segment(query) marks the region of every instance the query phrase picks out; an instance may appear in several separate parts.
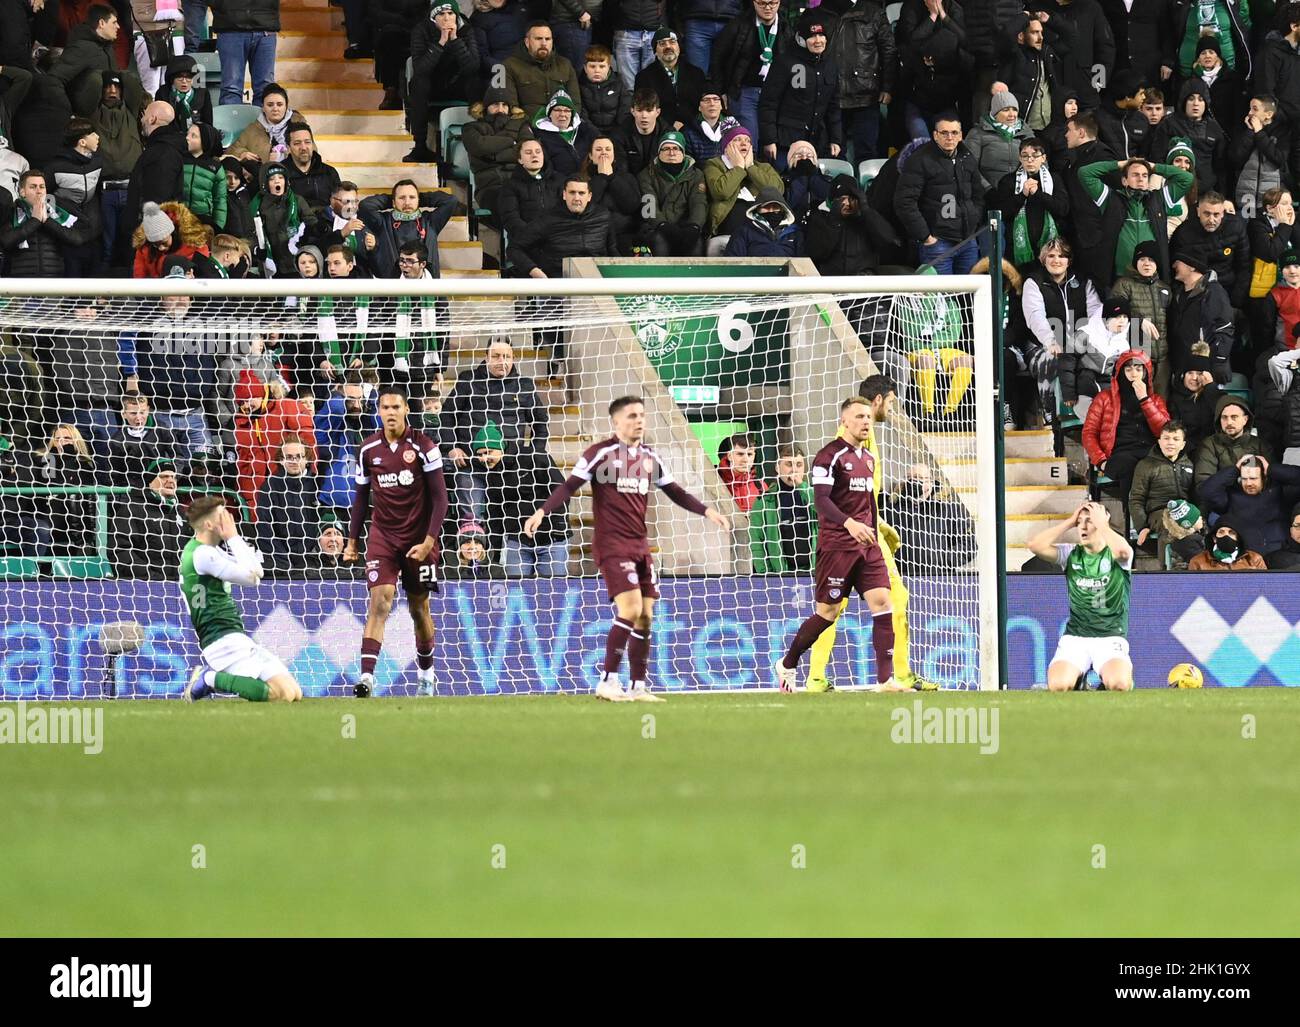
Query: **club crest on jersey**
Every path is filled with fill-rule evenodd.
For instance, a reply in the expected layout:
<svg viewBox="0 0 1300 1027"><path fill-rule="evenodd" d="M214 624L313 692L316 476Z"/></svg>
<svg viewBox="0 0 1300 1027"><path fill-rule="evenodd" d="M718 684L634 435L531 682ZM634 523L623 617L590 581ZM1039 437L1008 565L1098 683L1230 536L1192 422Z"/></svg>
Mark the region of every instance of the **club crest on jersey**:
<svg viewBox="0 0 1300 1027"><path fill-rule="evenodd" d="M403 460L409 464L414 463L416 459L416 454L414 450L408 449L403 454Z"/></svg>

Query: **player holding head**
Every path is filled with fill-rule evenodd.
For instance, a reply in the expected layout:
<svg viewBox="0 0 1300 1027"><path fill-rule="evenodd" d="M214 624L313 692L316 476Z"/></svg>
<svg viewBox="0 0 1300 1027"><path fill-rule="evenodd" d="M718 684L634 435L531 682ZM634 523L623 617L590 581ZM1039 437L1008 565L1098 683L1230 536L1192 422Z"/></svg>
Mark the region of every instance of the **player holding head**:
<svg viewBox="0 0 1300 1027"><path fill-rule="evenodd" d="M365 556L369 594L368 614L361 645L361 674L353 693L361 698L371 695L375 686L374 673L399 579L406 594L414 626L420 692L431 696L437 690L433 666L434 629L429 607L429 591L437 591L437 542L449 505L441 455L435 443L408 425L409 410L404 392L388 386L378 393L378 414L383 428L362 441L357 456L356 488L343 560L354 563L358 557L358 544L369 513L370 522Z"/></svg>
<svg viewBox="0 0 1300 1027"><path fill-rule="evenodd" d="M302 688L280 660L246 634L240 613L230 594L230 584L257 585L263 575L261 554L239 536L237 525L220 496L202 496L192 501L187 514L194 536L182 551L180 567L181 587L193 627L197 635L204 663L193 671L183 694L190 703L216 692L232 693L254 702L302 700Z"/></svg>
<svg viewBox="0 0 1300 1027"><path fill-rule="evenodd" d="M1088 502L1056 526L1045 529L1029 540L1029 548L1038 557L1058 563L1064 568L1071 615L1048 669L1048 688L1052 691L1067 691L1083 686L1088 669L1096 669L1106 690L1129 691L1133 686L1133 673L1127 638L1133 559L1132 546L1110 527L1108 513L1101 503ZM1080 541L1077 545L1058 541L1070 528L1077 528Z"/></svg>
<svg viewBox="0 0 1300 1027"><path fill-rule="evenodd" d="M613 701L665 701L646 689L653 604L658 594L647 534L646 515L652 481L678 506L704 516L720 527L728 528L727 518L683 490L666 470L656 452L643 444L646 425L645 403L640 397L626 396L613 401L608 409L615 435L586 449L570 476L526 522L523 530L531 537L538 530L544 517L560 509L589 481L592 486L595 527L593 553L617 613L607 638L603 678L594 691L598 698ZM632 691L624 692L618 673L625 650L630 660Z"/></svg>
<svg viewBox="0 0 1300 1027"><path fill-rule="evenodd" d="M877 515L875 485L878 461L866 445L873 424L872 403L859 394L842 402L839 437L818 452L813 460L812 483L819 524L815 571L815 613L800 626L785 657L775 665L777 684L782 691L794 691L799 659L838 618L848 595L856 590L866 601L871 612L877 680L881 690L893 690L893 663L894 633L888 576L876 531ZM879 419L886 420L894 397L891 390L885 398Z"/></svg>
<svg viewBox="0 0 1300 1027"><path fill-rule="evenodd" d="M899 536L893 527L880 520L877 525L881 551L889 578L895 637L893 687L899 690L935 690L937 685L913 673L910 668L909 653L910 634L907 614L909 595L893 556L900 544ZM895 399L895 387L888 375L876 374L864 379L859 388L859 393L868 403L871 414L871 427L864 446L876 460L877 472L874 477L875 497L878 505L883 485L883 475L875 435L875 425L888 421ZM818 638L811 651L806 689L810 692L825 692L834 690L826 675L838 628L834 624ZM841 614L848 603L847 593L841 601ZM836 437L843 437L842 427Z"/></svg>

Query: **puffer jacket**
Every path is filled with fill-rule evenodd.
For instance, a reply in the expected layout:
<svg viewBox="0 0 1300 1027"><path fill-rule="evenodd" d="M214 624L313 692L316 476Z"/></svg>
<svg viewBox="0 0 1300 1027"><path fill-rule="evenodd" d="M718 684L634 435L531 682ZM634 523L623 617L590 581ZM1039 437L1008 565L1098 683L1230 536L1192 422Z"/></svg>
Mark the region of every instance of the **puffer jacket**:
<svg viewBox="0 0 1300 1027"><path fill-rule="evenodd" d="M1130 522L1135 530L1155 526L1168 501L1191 498L1194 469L1187 445L1174 460L1167 459L1157 443L1136 466L1132 480L1128 504Z"/></svg>
<svg viewBox="0 0 1300 1027"><path fill-rule="evenodd" d="M1212 190L1224 191L1226 187L1227 134L1215 117L1210 90L1199 77L1193 77L1185 82L1180 90L1177 105L1162 127L1167 131L1169 138L1182 137L1190 143L1195 155L1195 171L1200 193ZM1193 93L1199 94L1207 106L1200 121L1193 121L1185 115L1185 103Z"/></svg>
<svg viewBox="0 0 1300 1027"><path fill-rule="evenodd" d="M963 143L974 156L985 191L997 188L1004 177L1019 168L1019 152L1022 141L1029 138L1031 134L1022 120L1017 120L1010 135L994 124L989 116L985 116L973 130L965 136Z"/></svg>
<svg viewBox="0 0 1300 1027"><path fill-rule="evenodd" d="M325 163L319 153L314 153L307 171L300 171L291 158L285 160L286 176L289 187L316 209L323 209L329 206L330 197L340 181L340 175L334 167Z"/></svg>
<svg viewBox="0 0 1300 1027"><path fill-rule="evenodd" d="M581 214L575 214L561 203L530 225L516 238L511 238L509 248L510 258L520 273L529 274L533 268L540 267L549 278L562 278L565 257L608 257L618 254L611 215L608 210L592 204Z"/></svg>
<svg viewBox="0 0 1300 1027"><path fill-rule="evenodd" d="M1082 442L1092 464L1097 467L1108 459L1114 448L1123 407L1121 389L1130 388L1124 374L1125 365L1135 360L1140 361L1144 367L1147 386L1147 396L1141 400L1141 410L1151 435L1158 438L1164 426L1170 419L1165 403L1153 388L1153 368L1150 360L1142 351L1130 350L1117 358L1109 389L1098 394L1090 406L1082 429Z"/></svg>
<svg viewBox="0 0 1300 1027"><path fill-rule="evenodd" d="M1057 0L1050 0L1044 8L1050 17L1044 28L1045 39L1062 57L1066 85L1078 89L1089 107L1097 107L1098 97L1094 84L1095 69L1099 64L1109 72L1115 67L1115 47L1110 27L1097 0L1070 0L1066 5Z"/></svg>
<svg viewBox="0 0 1300 1027"><path fill-rule="evenodd" d="M1176 229L1169 241L1171 257L1176 261L1182 254L1192 255L1202 261L1217 277L1218 282L1228 293L1234 307L1240 308L1248 296L1252 269L1252 262L1246 223L1238 214L1226 213L1219 227L1215 232L1207 232L1196 217L1191 216Z"/></svg>
<svg viewBox="0 0 1300 1027"><path fill-rule="evenodd" d="M811 142L819 155L830 156L830 145L843 146L842 120L839 113L838 87L839 71L826 54L815 55L796 45L774 59L772 67L761 90L759 105L760 145L775 144L781 152L802 139ZM803 87L796 87L795 67L803 68Z"/></svg>
<svg viewBox="0 0 1300 1027"><path fill-rule="evenodd" d="M143 225L138 225L132 234L131 242L135 255L132 276L136 278L161 278L163 261L170 256L182 256L192 259L197 255L207 255L212 233L187 206L178 202L167 202L160 205L162 210L172 222L175 229L171 248L165 252L158 251L155 247L146 244Z"/></svg>
<svg viewBox="0 0 1300 1027"><path fill-rule="evenodd" d="M1262 195L1271 188L1281 187L1286 188L1293 179L1292 160L1293 134L1281 111L1277 111L1272 122L1256 133L1247 126L1239 127L1227 151L1228 166L1233 170L1235 183L1234 198L1239 210L1247 205L1246 196L1252 196L1256 211L1263 211Z"/></svg>
<svg viewBox="0 0 1300 1027"><path fill-rule="evenodd" d="M64 147L44 168L47 175L47 189L55 194L60 204L66 207L74 203L81 212L92 239L97 239L101 233L102 217L100 206L100 184L103 179L103 159L98 152L84 156L73 147Z"/></svg>
<svg viewBox="0 0 1300 1027"><path fill-rule="evenodd" d="M543 145L546 166L561 176L576 173L590 152L592 145L598 137L597 131L579 114L574 115L575 124L572 142L567 141L559 130L549 119L544 110L539 109L531 124L533 136Z"/></svg>
<svg viewBox="0 0 1300 1027"><path fill-rule="evenodd" d="M897 85L898 67L898 51L884 7L875 0L861 0L834 23L825 53L831 58L839 72L838 91L840 108L846 110L876 106L881 93L893 93Z"/></svg>
<svg viewBox="0 0 1300 1027"><path fill-rule="evenodd" d="M591 83L581 71L579 75L581 105L584 119L601 133L612 133L630 114L632 92L626 88L620 75L614 73L602 83Z"/></svg>
<svg viewBox="0 0 1300 1027"><path fill-rule="evenodd" d="M227 195L227 186L225 173L220 164L222 143L221 133L211 125L200 123L198 127L204 149L199 157L187 156L184 161L183 173L183 201L199 219L218 231L223 231L226 223Z"/></svg>
<svg viewBox="0 0 1300 1027"><path fill-rule="evenodd" d="M625 170L616 160L612 172L608 174L601 173L593 167L588 169L589 184L592 194L591 205L599 205L610 213L612 230L617 234L630 233L640 225L643 200L642 191L635 176Z"/></svg>
<svg viewBox="0 0 1300 1027"><path fill-rule="evenodd" d="M880 253L885 247L898 245L900 241L889 222L872 208L858 183L850 175L840 175L832 183L828 209L818 209L813 212L807 233L807 254L822 275L858 275L875 273L880 263ZM847 217L842 216L837 200L842 195L857 200L858 212Z"/></svg>
<svg viewBox="0 0 1300 1027"><path fill-rule="evenodd" d="M1269 31L1261 49L1255 88L1260 91L1275 96L1287 118L1292 124L1300 124L1300 51L1296 50L1281 32Z"/></svg>
<svg viewBox="0 0 1300 1027"><path fill-rule="evenodd" d="M523 3L518 0L509 0L499 9L481 9L476 5L467 27L472 30L479 59L479 70L484 79L490 79L495 66L503 63L517 51L529 20L529 15Z"/></svg>
<svg viewBox="0 0 1300 1027"><path fill-rule="evenodd" d="M714 233L728 218L742 189L747 188L756 196L761 189L769 187L782 190L784 185L781 175L769 164L756 160L749 168L729 167L724 163L724 158L720 156L705 162L703 169L709 198L709 233Z"/></svg>
<svg viewBox="0 0 1300 1027"><path fill-rule="evenodd" d="M959 241L978 229L984 210L982 182L975 156L960 142L952 156L946 154L932 140L912 154L900 176L894 200L904 230L915 242L921 242L931 235L946 241Z"/></svg>
<svg viewBox="0 0 1300 1027"><path fill-rule="evenodd" d="M104 181L119 181L127 179L143 151L138 122L138 112L120 101L114 108L101 104L91 115L90 120L100 137L99 154L104 164Z"/></svg>
<svg viewBox="0 0 1300 1027"><path fill-rule="evenodd" d="M518 147L525 141L534 137L522 108L512 107L508 115L487 115L483 102L477 102L470 107L471 121L462 128L462 140L469 156L477 192L482 193L496 190L504 183L517 163Z"/></svg>
<svg viewBox="0 0 1300 1027"><path fill-rule="evenodd" d="M614 18L614 29L652 31L664 24L665 0L622 0L617 6Z"/></svg>
<svg viewBox="0 0 1300 1027"><path fill-rule="evenodd" d="M111 73L139 79L133 63L129 69L123 69L117 60L113 43L101 39L95 34L94 27L87 21L74 27L69 34L67 44L51 70L51 74L62 82L67 89L74 113L87 117L98 105L102 92L102 76Z"/></svg>
<svg viewBox="0 0 1300 1027"><path fill-rule="evenodd" d="M1231 404L1240 407L1247 415L1246 427L1242 435L1234 439L1219 429L1202 441L1195 458L1195 488L1199 491L1207 479L1224 468L1235 467L1240 458L1247 455L1263 455L1272 464L1274 460L1272 449L1263 439L1252 433L1253 423L1253 414L1250 404L1241 398L1226 394L1220 397L1215 407L1215 427L1220 426L1223 410Z"/></svg>
<svg viewBox="0 0 1300 1027"><path fill-rule="evenodd" d="M714 40L710 67L712 76L728 98L733 111L738 102L743 88L761 86L758 70L760 63L756 20L751 6L740 14L729 22ZM785 13L777 19L777 34L773 44L773 62L796 46L793 18Z"/></svg>
<svg viewBox="0 0 1300 1027"><path fill-rule="evenodd" d="M13 278L61 278L64 274L63 248L80 246L90 240L90 228L81 216L81 210L76 206L60 202L59 206L76 219L66 228L48 217L44 223L29 216L16 226L13 211L6 211L4 219L0 226L0 249L4 256L4 275Z"/></svg>
<svg viewBox="0 0 1300 1027"><path fill-rule="evenodd" d="M228 32L277 32L281 31L280 0L210 0L209 5L213 12L212 28L215 33Z"/></svg>
<svg viewBox="0 0 1300 1027"><path fill-rule="evenodd" d="M1152 322L1158 333L1156 339L1150 341L1144 333L1140 336L1150 347L1150 352L1155 371L1155 392L1163 398L1168 398L1170 374L1166 317L1172 294L1170 287L1158 277L1144 278L1132 267L1128 267L1112 287L1110 297L1126 298L1130 305L1130 321L1137 324L1137 331L1141 332L1140 321Z"/></svg>
<svg viewBox="0 0 1300 1027"><path fill-rule="evenodd" d="M653 219L673 224L685 223L704 227L708 219L708 195L703 170L693 158L687 155L682 164L682 169L675 177L668 174L656 159L640 172L637 179L642 195L654 197L656 214Z"/></svg>
<svg viewBox="0 0 1300 1027"><path fill-rule="evenodd" d="M964 14L965 42L966 47L981 67L996 67L1004 56L1004 48L1015 44L1015 28L1023 15L1024 5L1016 0L976 0L962 5Z"/></svg>
<svg viewBox="0 0 1300 1027"><path fill-rule="evenodd" d="M576 71L568 60L554 51L542 62L534 61L521 41L515 51L504 63L506 78L504 86L511 107L520 107L530 119L542 108L556 91L563 90L573 99L578 113L582 114L582 98Z"/></svg>
<svg viewBox="0 0 1300 1027"><path fill-rule="evenodd" d="M466 23L458 11L457 18L458 30L456 38L449 40L445 46L441 44L441 30L429 15L418 21L411 35L412 78L436 81L440 89L450 89L454 95L478 96L482 91L478 84L479 57L474 32L466 30Z"/></svg>
<svg viewBox="0 0 1300 1027"><path fill-rule="evenodd" d="M559 177L544 166L539 176L534 176L516 163L499 190L497 212L503 228L513 237L521 234L525 229L558 203L562 187Z"/></svg>
<svg viewBox="0 0 1300 1027"><path fill-rule="evenodd" d="M730 257L793 257L803 255L804 249L803 231L794 214L786 204L780 191L775 189L765 189L760 191L755 201L749 206L744 223L730 236L724 255ZM776 227L772 226L758 216L758 208L778 202L784 209L783 219Z"/></svg>

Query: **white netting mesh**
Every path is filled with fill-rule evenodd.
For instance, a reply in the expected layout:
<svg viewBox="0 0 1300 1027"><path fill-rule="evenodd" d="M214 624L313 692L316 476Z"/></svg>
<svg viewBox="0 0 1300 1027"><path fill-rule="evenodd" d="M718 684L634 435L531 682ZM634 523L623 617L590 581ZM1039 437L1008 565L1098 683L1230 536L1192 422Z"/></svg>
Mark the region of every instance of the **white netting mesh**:
<svg viewBox="0 0 1300 1027"><path fill-rule="evenodd" d="M878 431L884 465L883 515L903 539L897 559L910 588L911 669L948 687L976 687L980 680L980 608L976 558L993 528L977 518L976 416L990 383L973 374L972 293L897 293L884 285L857 293L687 295L666 279L660 295L532 297L380 295L255 298L250 296L0 296L0 530L1 687L5 697L98 695L110 683L119 695L177 695L200 654L176 583L180 550L191 536L182 512L197 494L221 493L264 559L264 582L235 592L248 634L284 660L309 695L351 694L368 596L364 569L341 563L358 441L373 430L376 387L395 381L407 387L414 424L441 445L453 497L442 537L442 591L432 602L438 637L435 663L442 693L586 690L594 686L609 621L609 604L589 552L593 526L589 491L581 494L530 543L519 528L590 444L611 434L606 407L621 394L645 397L651 442L683 487L730 516L730 541L660 495L650 501L649 530L663 598L656 609L650 687L684 689L769 686L768 668L812 606L812 513L805 478L813 456L835 434L840 402L879 367L899 383L898 417ZM390 619L377 674L379 694L415 691L415 646L410 619L400 601ZM870 681L870 616L855 602L844 616L829 674L840 686ZM495 446L505 455L492 467L472 455ZM737 435L750 442L729 459L718 458Z"/></svg>

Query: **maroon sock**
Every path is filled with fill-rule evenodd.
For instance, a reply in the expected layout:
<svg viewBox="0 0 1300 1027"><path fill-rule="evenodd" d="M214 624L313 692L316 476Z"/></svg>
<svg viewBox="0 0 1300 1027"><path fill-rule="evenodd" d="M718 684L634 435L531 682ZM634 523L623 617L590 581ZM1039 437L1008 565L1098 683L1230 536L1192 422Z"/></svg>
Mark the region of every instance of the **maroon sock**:
<svg viewBox="0 0 1300 1027"><path fill-rule="evenodd" d="M650 637L650 630L647 628L642 631L632 631L628 645L628 656L632 681L644 684L647 677L649 659Z"/></svg>
<svg viewBox="0 0 1300 1027"><path fill-rule="evenodd" d="M433 641L428 642L427 651L423 651L419 648L421 644L417 640L417 646L416 657L417 667L421 670L429 670L433 665Z"/></svg>
<svg viewBox="0 0 1300 1027"><path fill-rule="evenodd" d="M873 646L876 665L877 681L882 684L889 680L893 675L895 633L892 618L892 611L873 614Z"/></svg>
<svg viewBox="0 0 1300 1027"><path fill-rule="evenodd" d="M797 666L802 654L813 646L817 639L833 622L826 619L817 614L812 614L799 628L782 664L787 668L791 669Z"/></svg>
<svg viewBox="0 0 1300 1027"><path fill-rule="evenodd" d="M632 630L630 625L616 618L613 623L607 637L604 670L605 674L616 674L621 664Z"/></svg>
<svg viewBox="0 0 1300 1027"><path fill-rule="evenodd" d="M361 673L373 675L382 645L381 641L364 635L361 645Z"/></svg>

